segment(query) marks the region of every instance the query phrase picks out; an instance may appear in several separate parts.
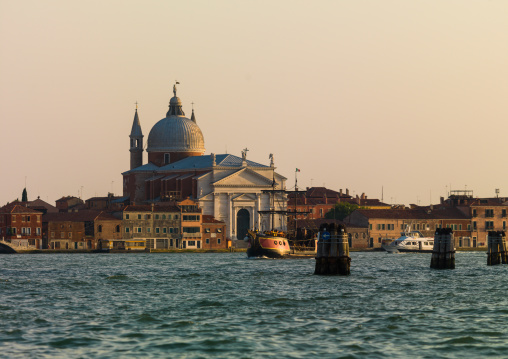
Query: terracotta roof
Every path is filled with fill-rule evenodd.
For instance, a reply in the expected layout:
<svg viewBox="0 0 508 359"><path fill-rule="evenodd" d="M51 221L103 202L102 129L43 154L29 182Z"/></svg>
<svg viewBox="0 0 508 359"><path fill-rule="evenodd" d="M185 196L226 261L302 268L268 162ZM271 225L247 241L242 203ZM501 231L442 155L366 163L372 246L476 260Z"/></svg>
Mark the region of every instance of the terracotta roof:
<svg viewBox="0 0 508 359"><path fill-rule="evenodd" d="M31 208L27 207L14 203L12 203L0 208L0 212L5 213L26 213L41 214L42 212L36 210Z"/></svg>
<svg viewBox="0 0 508 359"><path fill-rule="evenodd" d="M497 206L507 206L506 202L505 202L498 198L478 198L473 201L470 205L471 206L490 206L488 207Z"/></svg>
<svg viewBox="0 0 508 359"><path fill-rule="evenodd" d="M469 219L469 216L466 215L457 208L444 208L442 209L427 210L421 209L359 209L355 211L369 218L396 219Z"/></svg>
<svg viewBox="0 0 508 359"><path fill-rule="evenodd" d="M63 196L63 197L57 200L56 201L56 202L69 200L72 199L79 199L78 197L72 196Z"/></svg>
<svg viewBox="0 0 508 359"><path fill-rule="evenodd" d="M150 205L128 205L124 210L124 212L152 212L152 206ZM170 204L166 205L158 204L160 205L155 205L153 208L153 212L179 212L181 211L179 207Z"/></svg>
<svg viewBox="0 0 508 359"><path fill-rule="evenodd" d="M77 222L94 221L101 213L101 211L91 210L83 210L78 212L69 212L49 213L45 214L42 218L43 222Z"/></svg>
<svg viewBox="0 0 508 359"><path fill-rule="evenodd" d="M225 224L225 222L217 220L211 215L203 215L202 218L202 223L212 223L221 224Z"/></svg>
<svg viewBox="0 0 508 359"><path fill-rule="evenodd" d="M336 219L332 219L320 218L318 219L298 219L297 222L297 227L300 228L319 229L320 225L324 223L330 224L331 223L340 224L346 226L346 228L368 228L357 225L344 222ZM292 229L290 226L288 229Z"/></svg>

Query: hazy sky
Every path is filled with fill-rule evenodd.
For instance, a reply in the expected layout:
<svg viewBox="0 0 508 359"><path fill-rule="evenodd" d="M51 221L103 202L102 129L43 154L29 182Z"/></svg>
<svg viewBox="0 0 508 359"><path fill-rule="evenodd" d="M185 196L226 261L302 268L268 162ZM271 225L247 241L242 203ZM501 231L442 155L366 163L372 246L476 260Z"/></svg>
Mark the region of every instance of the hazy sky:
<svg viewBox="0 0 508 359"><path fill-rule="evenodd" d="M274 152L277 171L288 178L288 185L293 186L295 168L300 168L298 183L302 186L323 186L336 190L348 188L354 195L364 192L371 198L380 198L383 190L385 203L428 203L444 196L449 188L474 190L474 196L494 196L496 187L508 197L508 167L504 160L508 151L505 137L508 132L508 1L427 0L275 1L48 1L0 0L0 124L1 204L20 198L26 177L29 199L41 198L52 203L61 196L82 193L84 198L122 192L122 172L129 169L129 140L136 100L145 141L152 126L165 116L175 79L179 81L178 95L189 118L193 101L196 117L205 138L206 152L239 154L247 146L249 159L269 165L268 154Z"/></svg>

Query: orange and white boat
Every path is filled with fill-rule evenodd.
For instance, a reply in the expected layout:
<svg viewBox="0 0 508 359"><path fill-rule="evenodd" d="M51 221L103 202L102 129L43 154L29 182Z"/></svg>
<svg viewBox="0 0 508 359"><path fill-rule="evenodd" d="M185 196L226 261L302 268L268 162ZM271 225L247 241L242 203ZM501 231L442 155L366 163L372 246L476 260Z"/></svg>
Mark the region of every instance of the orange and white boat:
<svg viewBox="0 0 508 359"><path fill-rule="evenodd" d="M249 243L247 251L247 256L250 257L283 258L290 254L290 246L284 232L273 230L271 231L262 232L256 231L248 231L247 239Z"/></svg>

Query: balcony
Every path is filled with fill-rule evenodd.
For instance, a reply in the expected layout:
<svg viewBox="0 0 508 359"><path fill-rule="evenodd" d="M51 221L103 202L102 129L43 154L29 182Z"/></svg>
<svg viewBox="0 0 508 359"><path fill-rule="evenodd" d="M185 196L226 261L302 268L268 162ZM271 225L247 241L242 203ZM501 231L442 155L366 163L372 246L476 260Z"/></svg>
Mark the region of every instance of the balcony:
<svg viewBox="0 0 508 359"><path fill-rule="evenodd" d="M190 239L188 238L192 239L201 238L201 233L199 232L197 233L182 233L183 239Z"/></svg>

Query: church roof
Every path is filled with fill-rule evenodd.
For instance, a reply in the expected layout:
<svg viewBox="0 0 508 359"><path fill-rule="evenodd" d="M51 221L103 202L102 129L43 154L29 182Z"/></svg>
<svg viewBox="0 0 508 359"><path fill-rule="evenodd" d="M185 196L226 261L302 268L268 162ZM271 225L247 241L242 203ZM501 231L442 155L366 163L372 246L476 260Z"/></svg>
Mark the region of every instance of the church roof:
<svg viewBox="0 0 508 359"><path fill-rule="evenodd" d="M160 168L161 171L168 170L176 170L199 169L204 169L212 167L212 159L210 155L204 155L202 156L191 156L171 164L165 166ZM242 159L236 156L229 154L220 154L216 156L216 166L221 167L242 167ZM268 168L270 167L251 161L247 160L247 165L251 167L257 167Z"/></svg>
<svg viewBox="0 0 508 359"><path fill-rule="evenodd" d="M170 99L169 109L165 117L156 123L152 128L149 134L147 144L147 152L192 152L205 153L204 138L200 128L196 123L194 113L191 119L186 118L182 108L181 100L176 96L176 83L173 89L174 97Z"/></svg>
<svg viewBox="0 0 508 359"><path fill-rule="evenodd" d="M143 137L143 136L138 115L137 108L136 109L134 119L130 136L133 137Z"/></svg>
<svg viewBox="0 0 508 359"><path fill-rule="evenodd" d="M151 172L159 170L159 167L154 164L150 162L146 164L133 169L129 171L127 171L121 174L124 175L129 173L138 172Z"/></svg>

